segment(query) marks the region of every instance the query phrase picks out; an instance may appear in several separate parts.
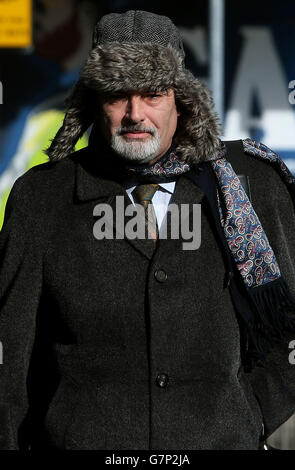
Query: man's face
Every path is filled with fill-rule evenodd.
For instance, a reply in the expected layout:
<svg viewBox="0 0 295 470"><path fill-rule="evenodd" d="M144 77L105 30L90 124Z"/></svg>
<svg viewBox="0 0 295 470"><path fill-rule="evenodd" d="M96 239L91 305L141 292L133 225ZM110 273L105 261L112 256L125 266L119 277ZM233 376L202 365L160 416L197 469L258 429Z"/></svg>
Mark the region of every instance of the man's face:
<svg viewBox="0 0 295 470"><path fill-rule="evenodd" d="M160 158L170 147L177 125L177 119L180 113L176 110L174 91L172 88L163 92L156 92L113 95L101 99L102 114L101 127L104 134L113 150L123 158L129 160L139 163L147 163L151 164Z"/></svg>

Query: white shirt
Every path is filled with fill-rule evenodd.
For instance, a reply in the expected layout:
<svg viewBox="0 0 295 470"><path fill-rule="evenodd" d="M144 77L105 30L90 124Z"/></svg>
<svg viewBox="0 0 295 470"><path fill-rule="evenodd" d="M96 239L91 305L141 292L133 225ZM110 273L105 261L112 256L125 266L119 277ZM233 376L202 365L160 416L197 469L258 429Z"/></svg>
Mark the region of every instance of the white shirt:
<svg viewBox="0 0 295 470"><path fill-rule="evenodd" d="M167 183L160 183L158 184L167 190L165 191L156 191L152 199L152 202L154 207L157 220L158 227L160 231L163 220L166 214L171 197L174 191L175 185L175 181ZM132 195L132 192L136 186L126 189L126 191L134 206L135 204L134 199Z"/></svg>

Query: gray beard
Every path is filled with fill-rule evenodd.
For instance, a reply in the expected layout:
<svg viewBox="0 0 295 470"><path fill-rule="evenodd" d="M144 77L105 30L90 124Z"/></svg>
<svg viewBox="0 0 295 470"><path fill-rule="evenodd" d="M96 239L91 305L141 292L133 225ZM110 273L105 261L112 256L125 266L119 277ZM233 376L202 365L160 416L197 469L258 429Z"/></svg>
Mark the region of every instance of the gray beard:
<svg viewBox="0 0 295 470"><path fill-rule="evenodd" d="M149 137L147 142L143 141L127 140L121 135L122 131L122 128L118 128L112 136L110 144L111 148L120 156L124 159L135 162L142 163L146 163L150 161L157 156L160 150L160 137L156 129L152 129L152 135ZM146 130L142 130L143 132Z"/></svg>

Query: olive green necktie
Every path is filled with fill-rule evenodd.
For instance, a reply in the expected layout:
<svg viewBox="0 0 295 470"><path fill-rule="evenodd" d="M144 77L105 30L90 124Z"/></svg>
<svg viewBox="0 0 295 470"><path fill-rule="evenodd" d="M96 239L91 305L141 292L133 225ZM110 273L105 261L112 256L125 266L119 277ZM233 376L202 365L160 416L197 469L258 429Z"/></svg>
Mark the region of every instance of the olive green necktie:
<svg viewBox="0 0 295 470"><path fill-rule="evenodd" d="M145 217L145 225L146 229L149 233L151 238L155 243L157 240L159 235L157 221L152 199L155 193L159 188L159 184L139 184L132 192L132 194L135 202L140 204L144 207Z"/></svg>

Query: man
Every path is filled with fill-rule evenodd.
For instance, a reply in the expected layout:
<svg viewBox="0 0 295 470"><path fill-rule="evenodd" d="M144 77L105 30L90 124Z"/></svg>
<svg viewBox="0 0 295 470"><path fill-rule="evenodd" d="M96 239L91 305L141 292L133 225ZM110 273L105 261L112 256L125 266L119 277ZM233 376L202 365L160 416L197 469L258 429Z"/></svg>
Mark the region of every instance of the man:
<svg viewBox="0 0 295 470"><path fill-rule="evenodd" d="M1 418L1 448L114 449L259 449L263 440L295 412L295 370L290 357L289 345L294 338L294 217L291 197L294 193L294 179L278 156L269 149L248 139L224 144L219 140L219 126L208 90L184 67L184 53L178 30L168 18L141 11L105 15L96 26L93 47L70 101L63 125L48 150L51 162L33 168L15 182L7 205L5 222L1 237L1 304L0 327L3 355L0 386ZM75 143L93 123L88 147L73 153ZM201 229L201 244L185 247L187 228L192 237ZM126 231L133 217L131 209L137 209L137 226L143 221L144 230L136 238L136 224Z"/></svg>

